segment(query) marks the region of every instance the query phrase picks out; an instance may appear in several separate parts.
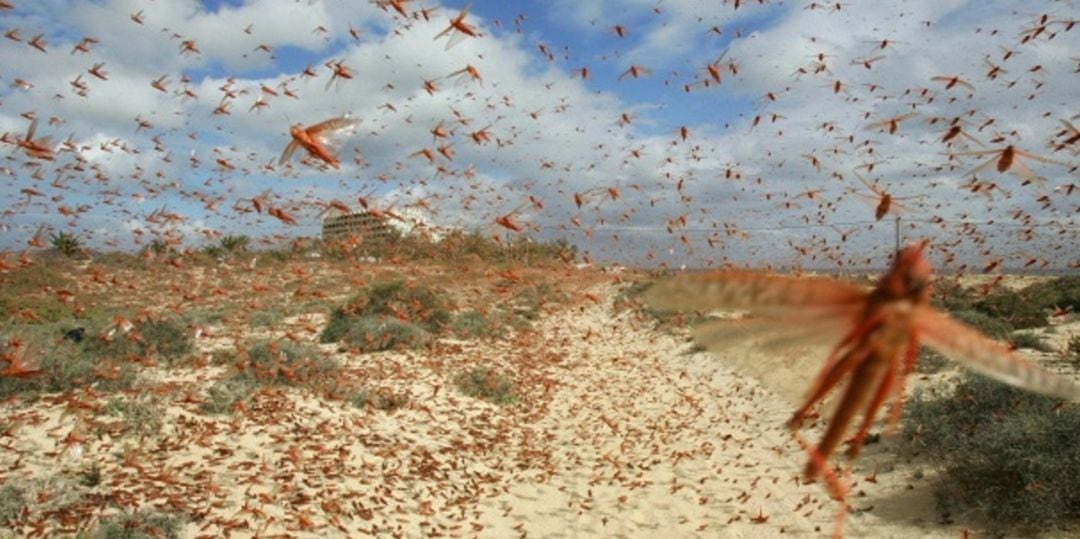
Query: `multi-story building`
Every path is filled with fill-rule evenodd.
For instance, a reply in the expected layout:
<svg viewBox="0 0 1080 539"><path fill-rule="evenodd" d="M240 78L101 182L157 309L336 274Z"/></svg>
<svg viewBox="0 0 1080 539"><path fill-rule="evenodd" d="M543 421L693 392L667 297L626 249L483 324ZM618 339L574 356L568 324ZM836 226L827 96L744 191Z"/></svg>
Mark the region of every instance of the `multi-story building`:
<svg viewBox="0 0 1080 539"><path fill-rule="evenodd" d="M386 222L386 218L379 218L366 211L358 211L347 213L332 208L322 214L322 239L326 242L343 241L349 239L375 240L396 237L399 233Z"/></svg>

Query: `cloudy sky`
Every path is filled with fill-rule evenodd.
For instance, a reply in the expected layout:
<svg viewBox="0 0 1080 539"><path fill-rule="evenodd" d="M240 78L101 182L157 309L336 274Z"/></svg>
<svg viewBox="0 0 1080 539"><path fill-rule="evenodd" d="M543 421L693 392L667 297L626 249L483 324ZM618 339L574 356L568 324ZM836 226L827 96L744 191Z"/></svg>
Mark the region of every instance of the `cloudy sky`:
<svg viewBox="0 0 1080 539"><path fill-rule="evenodd" d="M358 207L361 200L378 209L490 234L569 239L596 260L672 265L767 264L817 267L880 266L893 247L897 216L904 241L929 238L938 264L954 270L996 267L1059 268L1078 265L1080 182L1077 130L1080 120L1080 9L1071 2L912 1L903 3L646 0L473 1L462 21L476 36L446 30L465 2L333 0L96 0L0 0L0 110L3 249L21 250L49 232L71 230L99 248L136 248L157 236L194 248L224 233L247 234L271 244L319 232L319 213L332 203ZM284 166L278 163L293 124L308 126L346 114L355 124L329 138L341 166L332 169L300 148ZM55 152L50 161L34 155L25 139L36 118L35 142ZM506 215L523 230L512 232L494 221ZM333 79L335 64L352 77Z"/></svg>

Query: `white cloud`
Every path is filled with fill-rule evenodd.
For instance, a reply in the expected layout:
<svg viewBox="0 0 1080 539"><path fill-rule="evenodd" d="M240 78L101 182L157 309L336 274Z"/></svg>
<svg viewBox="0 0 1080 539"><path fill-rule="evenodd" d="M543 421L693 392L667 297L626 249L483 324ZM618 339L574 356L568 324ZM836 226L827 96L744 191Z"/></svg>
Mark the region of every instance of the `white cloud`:
<svg viewBox="0 0 1080 539"><path fill-rule="evenodd" d="M708 238L730 241L737 229L751 237L724 248L728 255L794 253L775 237L777 224L809 227L785 232L790 238L833 250L839 235L827 224L871 221L873 208L851 192L867 190L851 179L852 169L873 161L882 188L897 196L922 194L910 219L962 220L977 216L1009 223L1017 211L1067 223L1070 203L1038 201L1055 187L1077 180L1064 167L1038 164L1035 171L1050 180L1045 186L1019 186L1016 177L989 171L979 177L1010 192L991 201L965 190L962 176L984 158L964 156L951 165L940 141L949 118L964 116L973 135L993 148L1008 144L1042 154L1059 118L1075 112L1075 55L1080 32L1065 32L1018 47L1018 32L1034 18L960 1L911 2L898 12L894 6L846 2L840 12L744 1L739 10L702 1L555 2L544 24L591 33L579 43L603 42L605 50L570 50L571 55L607 56L612 71L631 63L653 66L655 80L618 86L576 78L577 61L550 63L535 53L537 30L525 36L494 28L475 10L468 19L485 37L466 39L450 50L433 38L457 11L444 6L431 21L404 21L366 3L254 1L209 12L198 2L64 2L49 0L10 19L28 36L47 28L51 51L46 55L5 39L0 48L5 83L18 76L36 85L30 91L8 90L0 107L0 129L21 134L28 122L18 114L29 111L66 120L62 127L42 125L38 132L91 145L81 183L70 188L106 216L133 208L134 200L166 201L210 226L282 230L272 219L230 209L270 188L281 204L312 218L320 201L384 194L400 207L430 206L434 220L479 228L534 198L544 207L525 206L520 218L550 235L571 232L597 250L630 256L667 251L709 258ZM289 123L311 124L346 112L361 120L357 135L340 151L343 167L329 173L294 160L289 168L268 169L288 141ZM682 95L682 85L702 81L703 67L726 46L739 74L725 71L723 84ZM255 48L262 43L280 54L310 55L318 78L309 81ZM873 252L887 230L860 224L844 252ZM892 135L866 126L909 110L913 103L919 112ZM329 60L341 60L355 76L326 91ZM940 75L960 75L977 87L971 94L930 79ZM468 64L480 72L484 83L445 79ZM67 53L84 34L100 38L89 55ZM745 109L729 130L718 125L730 106ZM69 82L81 74L89 89L86 98L75 95ZM103 61L110 80L100 81L85 70ZM117 138L131 151L104 152L100 144ZM999 64L1009 72L988 81L986 60ZM198 100L177 96L185 73ZM193 39L202 53L180 55L180 41ZM165 74L170 81L167 94L153 89L149 83ZM469 135L485 127L492 141L479 145ZM668 236L664 225L681 217L687 223ZM610 36L613 24L626 24L627 39ZM435 140L431 132L440 122L451 137ZM691 138L678 141L677 125L690 125ZM1017 49L1019 54L1004 62L1000 45ZM587 192L590 202L577 208L572 195ZM424 149L434 154L436 163L410 155ZM604 200L608 187L618 189L619 200ZM629 126L616 124L624 112L635 117ZM248 109L261 97L267 105L260 113ZM438 154L440 144L451 147L453 160ZM363 31L358 43L348 33L350 25ZM213 114L224 98L230 114ZM423 89L426 80L439 87L433 96ZM660 79L673 83L655 97ZM128 17L144 10L143 26ZM858 62L878 56L870 70ZM285 97L283 83L299 98ZM71 163L67 155L50 168ZM568 33L546 41L572 40ZM968 142L953 150L978 149ZM152 125L140 130L136 117Z"/></svg>

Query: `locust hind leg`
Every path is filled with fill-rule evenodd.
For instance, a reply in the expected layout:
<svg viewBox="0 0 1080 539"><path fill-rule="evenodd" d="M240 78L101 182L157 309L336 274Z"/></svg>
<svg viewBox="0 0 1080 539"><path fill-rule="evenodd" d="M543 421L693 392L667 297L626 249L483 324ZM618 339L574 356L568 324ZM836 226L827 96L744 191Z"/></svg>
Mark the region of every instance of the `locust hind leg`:
<svg viewBox="0 0 1080 539"><path fill-rule="evenodd" d="M847 494L850 486L840 478L828 464L827 458L813 446L796 433L793 433L793 437L807 453L810 460L810 464L821 474L826 486L826 490L830 497L838 502L840 506L835 520L832 538L841 539L846 516L848 511ZM850 468L845 475L850 476Z"/></svg>

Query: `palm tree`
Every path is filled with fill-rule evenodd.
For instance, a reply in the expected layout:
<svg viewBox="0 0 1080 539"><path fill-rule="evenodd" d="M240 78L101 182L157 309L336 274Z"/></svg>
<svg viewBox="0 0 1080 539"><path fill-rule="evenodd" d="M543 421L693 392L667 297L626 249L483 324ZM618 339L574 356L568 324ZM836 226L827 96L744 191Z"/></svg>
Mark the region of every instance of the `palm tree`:
<svg viewBox="0 0 1080 539"><path fill-rule="evenodd" d="M245 235L226 235L221 238L220 245L227 253L232 253L246 250L250 242L250 238Z"/></svg>
<svg viewBox="0 0 1080 539"><path fill-rule="evenodd" d="M65 256L71 257L80 252L82 248L80 239L74 234L67 232L61 232L56 234L52 234L50 239L52 247Z"/></svg>
<svg viewBox="0 0 1080 539"><path fill-rule="evenodd" d="M161 239L155 239L149 244L148 248L152 251L155 256L159 256L164 254L173 252L174 250L171 245L167 242Z"/></svg>

